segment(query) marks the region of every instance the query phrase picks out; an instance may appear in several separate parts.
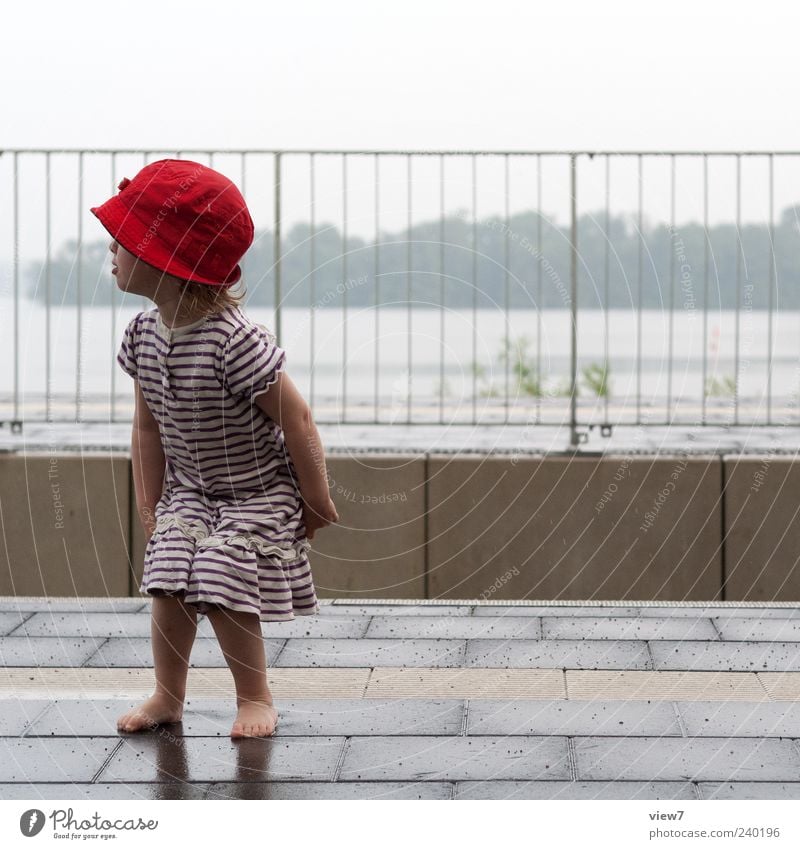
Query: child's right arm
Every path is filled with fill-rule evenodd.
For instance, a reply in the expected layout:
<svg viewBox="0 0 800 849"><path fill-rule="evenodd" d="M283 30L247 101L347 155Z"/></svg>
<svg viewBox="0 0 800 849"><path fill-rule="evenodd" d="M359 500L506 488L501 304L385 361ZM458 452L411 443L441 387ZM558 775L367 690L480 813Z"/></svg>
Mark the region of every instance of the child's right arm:
<svg viewBox="0 0 800 849"><path fill-rule="evenodd" d="M132 431L131 452L135 492L138 512L147 541L152 534L156 526L155 507L162 494L166 462L162 448L160 432L157 423L148 407L137 379L135 385L135 408Z"/></svg>

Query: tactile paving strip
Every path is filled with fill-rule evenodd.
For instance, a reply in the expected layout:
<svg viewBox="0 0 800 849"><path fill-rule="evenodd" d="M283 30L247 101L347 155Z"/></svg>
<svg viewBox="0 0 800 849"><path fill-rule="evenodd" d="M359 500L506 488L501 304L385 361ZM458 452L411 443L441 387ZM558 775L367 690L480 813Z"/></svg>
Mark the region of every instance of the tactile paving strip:
<svg viewBox="0 0 800 849"><path fill-rule="evenodd" d="M532 669L383 667L367 668L284 668L269 668L268 681L275 698L341 699L348 698L415 698L425 699L462 698L604 700L734 701L800 701L800 673L701 672ZM0 698L36 699L78 698L99 699L135 697L152 693L155 682L152 668L22 668L0 669ZM190 668L187 680L187 698L228 698L235 690L229 669Z"/></svg>
<svg viewBox="0 0 800 849"><path fill-rule="evenodd" d="M0 698L38 699L45 698L73 698L102 699L134 697L153 693L155 682L153 670L148 668L19 668L0 669ZM267 671L269 685L275 698L363 698L371 669L281 668ZM204 698L227 698L235 692L233 678L229 669L190 668L187 677L187 697Z"/></svg>
<svg viewBox="0 0 800 849"><path fill-rule="evenodd" d="M563 670L554 669L515 669L445 668L431 669L419 668L375 667L372 671L365 693L366 698L473 698L566 699Z"/></svg>
<svg viewBox="0 0 800 849"><path fill-rule="evenodd" d="M616 700L725 701L771 701L770 695L761 682L757 673L738 672L650 671L567 670L566 674L568 698L574 700L591 700L595 699ZM800 688L800 673L796 673L794 688L796 693Z"/></svg>

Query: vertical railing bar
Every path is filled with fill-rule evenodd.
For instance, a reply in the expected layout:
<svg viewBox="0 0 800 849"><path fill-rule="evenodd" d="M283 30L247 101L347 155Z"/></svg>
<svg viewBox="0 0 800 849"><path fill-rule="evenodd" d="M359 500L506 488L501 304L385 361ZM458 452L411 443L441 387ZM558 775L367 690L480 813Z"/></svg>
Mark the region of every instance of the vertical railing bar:
<svg viewBox="0 0 800 849"><path fill-rule="evenodd" d="M537 387L535 424L541 424L542 375L541 370L542 346L541 342L542 332L542 312L544 308L542 300L543 293L542 288L542 208L542 155L537 153L537 282L537 346L536 365Z"/></svg>
<svg viewBox="0 0 800 849"><path fill-rule="evenodd" d="M240 154L240 179L241 185L240 187L243 197L247 198L246 164L246 152L243 150ZM242 258L240 262L242 278L246 287L247 285L247 252ZM180 158L180 152L176 153L176 158Z"/></svg>
<svg viewBox="0 0 800 849"><path fill-rule="evenodd" d="M773 326L774 290L777 284L774 251L774 158L771 152L768 159L769 167L769 237L770 241L769 262L769 291L768 324L768 369L767 392L767 425L772 424L772 382L773 360L774 353L773 348Z"/></svg>
<svg viewBox="0 0 800 849"><path fill-rule="evenodd" d="M570 154L570 205L571 239L570 253L571 259L570 267L571 293L571 380L570 403L570 444L573 449L578 447L577 417L577 322L578 318L577 307L577 260L578 254L577 235L577 181L576 154Z"/></svg>
<svg viewBox="0 0 800 849"><path fill-rule="evenodd" d="M282 344L281 311L281 201L281 153L277 151L274 155L274 196L273 239L274 299L275 333L278 345Z"/></svg>
<svg viewBox="0 0 800 849"><path fill-rule="evenodd" d="M407 271L406 275L407 289L407 357L408 369L407 392L407 423L411 423L411 398L412 376L412 363L411 359L412 345L411 339L412 335L412 315L411 304L412 300L411 275L412 254L411 250L412 216L412 159L410 154L406 155L407 171Z"/></svg>
<svg viewBox="0 0 800 849"><path fill-rule="evenodd" d="M45 422L52 422L52 400L51 395L52 385L51 362L51 314L52 292L52 275L51 271L52 257L51 243L52 239L51 174L51 153L49 150L46 154L46 197L45 201L46 231L45 237L46 241L45 288L46 301L45 324ZM112 393L113 387L114 370L112 368Z"/></svg>
<svg viewBox="0 0 800 849"><path fill-rule="evenodd" d="M82 268L83 214L83 161L84 151L80 151L78 155L79 171L78 202L78 228L76 293L77 299L77 313L76 376L76 421L81 422L81 409L80 405L81 383L82 333Z"/></svg>
<svg viewBox="0 0 800 849"><path fill-rule="evenodd" d="M117 291L116 280L114 279L111 289L111 320L110 324L111 348L111 360L112 364L111 375L111 420L116 422L116 388L117 366L115 357L117 345L116 326L116 301ZM116 177L116 160L117 154L115 150L111 155L111 190L112 194L115 192L117 184Z"/></svg>
<svg viewBox="0 0 800 849"><path fill-rule="evenodd" d="M641 388L642 366L642 315L643 307L642 292L643 258L643 165L642 154L638 154L638 222L637 227L638 231L637 270L637 400L637 409L636 424L641 425Z"/></svg>
<svg viewBox="0 0 800 849"><path fill-rule="evenodd" d="M604 343L604 368L606 376L605 411L606 424L609 420L609 400L608 381L610 350L609 289L610 263L610 235L609 231L610 223L610 154L605 156L605 233L604 272L604 310L605 314Z"/></svg>
<svg viewBox="0 0 800 849"><path fill-rule="evenodd" d="M380 155L376 152L374 156L375 184L374 200L375 212L375 241L373 258L375 289L375 343L374 394L375 404L374 419L375 423L379 423L379 363L380 347L379 343L380 335L379 329L380 309L380 300L379 295L380 279L379 275L380 263L380 195L379 191L380 171Z"/></svg>
<svg viewBox="0 0 800 849"><path fill-rule="evenodd" d="M140 305L142 309L148 309L148 299L145 295L140 295ZM142 151L142 159L143 163L142 167L145 167L147 164L147 151Z"/></svg>
<svg viewBox="0 0 800 849"><path fill-rule="evenodd" d="M347 294L348 290L347 281L347 238L348 234L347 219L347 156L345 152L342 157L342 281L343 289L342 312L343 335L342 336L343 388L342 400L343 410L342 421L346 423L348 410L347 399L347 373L348 369L347 348Z"/></svg>
<svg viewBox="0 0 800 849"><path fill-rule="evenodd" d="M504 212L505 218L504 253L504 302L505 324L505 347L507 355L505 359L505 417L504 422L508 425L510 410L510 364L511 354L510 331L510 295L509 290L510 286L509 269L509 228L510 224L509 205L509 157L506 153L504 157L505 191L505 207Z"/></svg>
<svg viewBox="0 0 800 849"><path fill-rule="evenodd" d="M667 401L667 421L670 426L673 422L674 416L672 408L672 394L674 343L675 280L676 200L676 164L675 155L671 153L670 162L670 237L669 252L670 256L669 275L670 286L668 319L669 327L668 350L668 378Z"/></svg>
<svg viewBox="0 0 800 849"><path fill-rule="evenodd" d="M472 210L473 214L472 227L472 307L473 311L472 322L472 337L473 385L472 397L473 407L472 424L477 424L477 249L477 194L476 185L477 181L476 164L476 157L474 153L471 158L472 164Z"/></svg>
<svg viewBox="0 0 800 849"><path fill-rule="evenodd" d="M311 325L310 334L309 366L310 374L310 404L313 409L315 394L315 353L316 349L315 338L316 328L315 324L316 312L315 268L316 258L315 244L316 234L315 199L316 190L315 183L315 170L316 166L315 155L312 151L309 160L310 183L309 187L310 197L310 228L309 241L310 283L310 321Z"/></svg>
<svg viewBox="0 0 800 849"><path fill-rule="evenodd" d="M742 266L741 213L741 156L736 154L736 234L737 240L736 263L735 351L735 384L734 407L734 424L739 425L740 381L740 305L742 289L742 282L741 278Z"/></svg>
<svg viewBox="0 0 800 849"><path fill-rule="evenodd" d="M19 249L19 176L18 152L14 150L13 157L13 216L14 220L13 239L13 273L14 327L14 389L13 418L15 422L20 422L19 393L19 266L20 262Z"/></svg>
<svg viewBox="0 0 800 849"><path fill-rule="evenodd" d="M708 159L706 154L703 154L703 183L704 213L704 280L703 325L703 373L702 396L702 424L706 425L707 391L707 359L708 343L707 339L708 313L708 277L709 255L708 210L708 171L707 167Z"/></svg>
<svg viewBox="0 0 800 849"><path fill-rule="evenodd" d="M443 422L445 368L444 370L445 348L445 284L444 280L445 248L445 163L444 153L439 156L440 180L440 242L439 261L440 293L440 349L439 410L439 424Z"/></svg>

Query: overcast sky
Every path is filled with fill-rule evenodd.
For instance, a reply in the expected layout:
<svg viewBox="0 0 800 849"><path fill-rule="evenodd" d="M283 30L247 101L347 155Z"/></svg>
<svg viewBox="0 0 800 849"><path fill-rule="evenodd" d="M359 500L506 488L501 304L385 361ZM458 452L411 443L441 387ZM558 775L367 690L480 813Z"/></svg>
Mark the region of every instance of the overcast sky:
<svg viewBox="0 0 800 849"><path fill-rule="evenodd" d="M6 7L0 34L0 148L155 148L169 155L192 148L443 150L799 150L797 12L789 3L749 2L551 2L405 0L401 3L293 0L286 2L128 0L70 3L47 0ZM87 157L83 199L76 197L76 158L53 163L53 245L77 234L76 211L79 207L87 240L104 235L87 209L113 193L121 176L132 177L145 161L138 156L118 159L115 177L106 157ZM42 256L45 230L43 163L35 156L20 161L20 249L23 256ZM354 157L348 173L348 228L367 237L374 230L372 161ZM388 159L381 171L381 225L397 231L407 222L405 161ZM310 217L308 159L287 158L282 177L284 219L287 227ZM742 168L742 220L767 221L769 195L767 158L751 158ZM258 229L270 229L273 211L271 159L248 159L246 195ZM341 156L318 159L316 218L342 224ZM734 220L735 161L730 157L710 162L709 223ZM678 220L702 220L701 159L684 159L676 165ZM414 160L414 220L430 220L439 210L437 160ZM645 215L669 220L669 160L650 158L643 183ZM567 159L547 160L542 203L543 212L565 222L569 209ZM486 158L479 163L478 216L503 214L503 160ZM636 212L638 186L635 157L614 160L610 206L627 214ZM605 200L604 161L584 159L579 172L579 210L598 211ZM800 160L775 158L775 212L800 200ZM9 157L0 157L0 269L10 253L12 168ZM447 160L447 210L464 208L472 201L468 159ZM534 161L514 161L510 213L534 207ZM213 165L242 185L238 159L219 159Z"/></svg>
<svg viewBox="0 0 800 849"><path fill-rule="evenodd" d="M590 149L798 149L798 10L788 3L750 2L550 2L404 0L400 2L284 2L125 0L66 3L60 0L8 4L0 34L2 146L89 147L238 147Z"/></svg>

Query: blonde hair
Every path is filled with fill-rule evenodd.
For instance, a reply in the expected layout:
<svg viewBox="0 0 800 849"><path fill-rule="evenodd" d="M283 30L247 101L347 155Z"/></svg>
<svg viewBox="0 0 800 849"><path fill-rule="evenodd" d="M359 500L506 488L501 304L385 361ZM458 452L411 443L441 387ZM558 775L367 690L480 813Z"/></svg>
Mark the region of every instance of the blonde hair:
<svg viewBox="0 0 800 849"><path fill-rule="evenodd" d="M219 312L227 307L239 305L246 294L246 288L236 288L242 283L241 279L234 287L213 286L205 284L182 280L177 280L181 290L181 300L192 315L203 316Z"/></svg>

